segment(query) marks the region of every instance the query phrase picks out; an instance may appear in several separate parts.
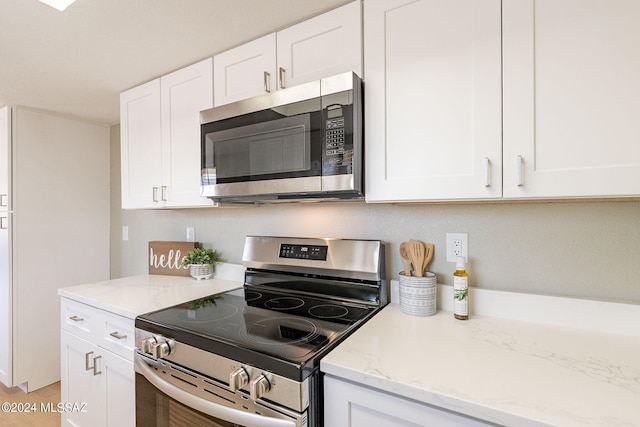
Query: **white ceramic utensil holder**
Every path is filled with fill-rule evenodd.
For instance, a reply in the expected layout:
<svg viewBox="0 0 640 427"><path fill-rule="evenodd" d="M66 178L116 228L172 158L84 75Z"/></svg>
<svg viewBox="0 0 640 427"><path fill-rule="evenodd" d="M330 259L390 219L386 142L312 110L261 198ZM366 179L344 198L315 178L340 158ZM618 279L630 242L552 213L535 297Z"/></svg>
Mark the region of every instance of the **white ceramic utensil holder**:
<svg viewBox="0 0 640 427"><path fill-rule="evenodd" d="M430 316L436 314L437 280L435 273L426 272L424 277L406 276L401 271L399 282L399 287L400 307L402 312L410 315L423 316Z"/></svg>

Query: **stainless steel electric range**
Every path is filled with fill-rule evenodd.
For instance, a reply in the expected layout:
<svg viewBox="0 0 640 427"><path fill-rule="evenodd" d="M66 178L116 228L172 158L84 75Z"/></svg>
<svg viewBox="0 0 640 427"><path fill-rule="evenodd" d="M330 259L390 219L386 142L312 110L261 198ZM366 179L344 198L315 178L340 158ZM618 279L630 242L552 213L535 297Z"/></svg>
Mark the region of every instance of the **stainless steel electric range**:
<svg viewBox="0 0 640 427"><path fill-rule="evenodd" d="M384 245L381 241L362 240L288 238L250 236L246 238L243 258L246 271L244 287L139 316L135 320L137 349L135 357L137 426L170 426L317 427L323 425L322 376L319 370L321 358L388 303L384 263Z"/></svg>

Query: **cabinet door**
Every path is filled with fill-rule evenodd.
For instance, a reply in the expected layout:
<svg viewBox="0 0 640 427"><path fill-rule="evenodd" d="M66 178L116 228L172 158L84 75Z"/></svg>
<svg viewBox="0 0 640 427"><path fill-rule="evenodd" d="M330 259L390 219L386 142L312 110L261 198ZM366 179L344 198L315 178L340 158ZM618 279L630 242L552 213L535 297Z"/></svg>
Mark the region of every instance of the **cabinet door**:
<svg viewBox="0 0 640 427"><path fill-rule="evenodd" d="M106 425L109 427L134 427L136 418L135 413L135 375L133 363L121 357L104 350L103 355L104 360L103 375L105 376L106 388L105 396L106 414Z"/></svg>
<svg viewBox="0 0 640 427"><path fill-rule="evenodd" d="M248 98L276 90L276 50L275 32L230 50L214 56L214 102L217 106Z"/></svg>
<svg viewBox="0 0 640 427"><path fill-rule="evenodd" d="M9 202L9 182L11 158L10 149L10 143L11 139L10 130L10 107L5 107L0 109L0 210L5 210L10 209Z"/></svg>
<svg viewBox="0 0 640 427"><path fill-rule="evenodd" d="M350 71L362 77L362 41L361 4L358 0L349 4L285 29L277 33L277 47L278 89L324 78Z"/></svg>
<svg viewBox="0 0 640 427"><path fill-rule="evenodd" d="M640 194L640 83L640 51L637 45L640 38L640 2L632 0L504 0L503 5L504 60L504 194L507 198L628 196Z"/></svg>
<svg viewBox="0 0 640 427"><path fill-rule="evenodd" d="M364 4L364 44L366 164L366 198L368 202L498 198L502 196L501 81L501 0L367 0Z"/></svg>
<svg viewBox="0 0 640 427"><path fill-rule="evenodd" d="M485 426L494 425L480 420L424 404L420 404L413 401L366 387L356 385L325 375L324 384L324 425L335 427L369 427L374 426L397 427L416 427L421 426L454 427Z"/></svg>
<svg viewBox="0 0 640 427"><path fill-rule="evenodd" d="M9 129L10 111L8 107L0 108L0 382L9 387L13 386L11 342L12 332L12 283L9 268L9 225L8 200L9 176L8 169L10 164L9 145L10 138Z"/></svg>
<svg viewBox="0 0 640 427"><path fill-rule="evenodd" d="M13 309L12 305L13 297L11 276L9 268L9 213L6 211L0 211L0 381L8 387L14 386L13 381L13 358L12 349Z"/></svg>
<svg viewBox="0 0 640 427"><path fill-rule="evenodd" d="M160 80L156 79L150 82L129 90L120 95L121 132L122 204L123 209L156 207L160 204L161 168L161 125L160 102Z"/></svg>
<svg viewBox="0 0 640 427"><path fill-rule="evenodd" d="M106 386L104 371L104 360L100 357L99 348L95 345L63 330L61 334L61 402L76 403L86 403L85 411L78 411L62 412L62 425L77 427L87 426L96 427L105 426L106 412L104 401Z"/></svg>
<svg viewBox="0 0 640 427"><path fill-rule="evenodd" d="M200 196L200 111L213 107L213 60L210 58L182 69L161 78L162 146L162 182L160 197L164 207L179 207L212 206L212 201Z"/></svg>

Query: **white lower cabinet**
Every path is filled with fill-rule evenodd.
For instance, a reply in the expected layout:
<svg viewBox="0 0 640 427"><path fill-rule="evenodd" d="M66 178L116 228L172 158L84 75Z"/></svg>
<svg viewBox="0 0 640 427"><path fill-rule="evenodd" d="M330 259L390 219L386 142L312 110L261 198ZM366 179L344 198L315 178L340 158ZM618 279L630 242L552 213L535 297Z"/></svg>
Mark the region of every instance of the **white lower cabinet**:
<svg viewBox="0 0 640 427"><path fill-rule="evenodd" d="M61 361L61 401L69 406L70 410L62 411L62 426L86 427L105 426L122 427L135 425L135 374L133 366L133 321L74 301L62 299Z"/></svg>
<svg viewBox="0 0 640 427"><path fill-rule="evenodd" d="M324 425L334 427L412 427L421 426L454 427L485 426L493 424L435 407L423 404L381 391L349 382L326 374L324 378Z"/></svg>

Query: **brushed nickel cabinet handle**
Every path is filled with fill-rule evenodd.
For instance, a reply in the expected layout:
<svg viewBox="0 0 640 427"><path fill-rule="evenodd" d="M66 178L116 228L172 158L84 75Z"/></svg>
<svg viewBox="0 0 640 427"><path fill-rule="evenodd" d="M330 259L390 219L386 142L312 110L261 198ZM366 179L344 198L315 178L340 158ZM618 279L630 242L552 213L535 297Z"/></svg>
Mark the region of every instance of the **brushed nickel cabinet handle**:
<svg viewBox="0 0 640 427"><path fill-rule="evenodd" d="M158 187L153 187L152 194L152 201L154 202L158 202Z"/></svg>
<svg viewBox="0 0 640 427"><path fill-rule="evenodd" d="M7 205L8 207L8 194L0 194L0 206L6 207Z"/></svg>
<svg viewBox="0 0 640 427"><path fill-rule="evenodd" d="M490 187L491 185L491 163L489 158L485 157L484 161L485 165L485 187Z"/></svg>
<svg viewBox="0 0 640 427"><path fill-rule="evenodd" d="M269 73L266 71L264 71L263 80L264 78L264 91L268 93L270 93L271 92L269 87L270 73Z"/></svg>
<svg viewBox="0 0 640 427"><path fill-rule="evenodd" d="M95 357L94 360L94 366L90 366L89 364L89 360L92 358L90 357L93 353L93 351L85 354L85 370L90 371L88 370L95 369Z"/></svg>
<svg viewBox="0 0 640 427"><path fill-rule="evenodd" d="M279 85L280 89L284 89L285 87L285 81L284 83L285 75L285 69L282 67L280 67L279 70Z"/></svg>
<svg viewBox="0 0 640 427"><path fill-rule="evenodd" d="M167 186L162 186L161 189L161 197L162 201L167 201Z"/></svg>
<svg viewBox="0 0 640 427"><path fill-rule="evenodd" d="M72 315L74 316L70 316L69 319L75 322L79 322L84 320L84 318L82 318L76 315Z"/></svg>
<svg viewBox="0 0 640 427"><path fill-rule="evenodd" d="M4 216L2 217L0 217L0 229L8 229L8 218Z"/></svg>
<svg viewBox="0 0 640 427"><path fill-rule="evenodd" d="M119 340L126 339L127 337L127 335L120 334L118 331L116 331L109 334L109 335Z"/></svg>
<svg viewBox="0 0 640 427"><path fill-rule="evenodd" d="M97 370L97 361L103 356L97 356L93 358L94 365L93 363L93 375L96 376L102 373L102 371L101 370Z"/></svg>
<svg viewBox="0 0 640 427"><path fill-rule="evenodd" d="M522 156L518 155L516 158L517 178L517 186L519 186L520 187L524 185L524 176L523 163L524 161Z"/></svg>

